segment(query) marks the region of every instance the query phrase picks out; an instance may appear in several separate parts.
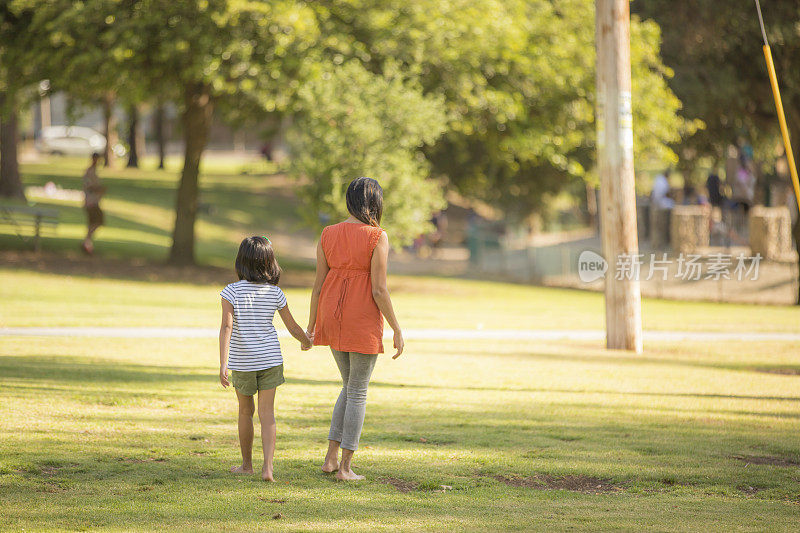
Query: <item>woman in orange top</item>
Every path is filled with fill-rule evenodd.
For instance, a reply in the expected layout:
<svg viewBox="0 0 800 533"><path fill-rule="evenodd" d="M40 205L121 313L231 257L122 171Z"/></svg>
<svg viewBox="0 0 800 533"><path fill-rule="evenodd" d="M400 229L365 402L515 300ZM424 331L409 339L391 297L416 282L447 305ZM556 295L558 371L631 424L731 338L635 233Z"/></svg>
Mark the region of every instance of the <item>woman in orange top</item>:
<svg viewBox="0 0 800 533"><path fill-rule="evenodd" d="M311 299L308 333L315 345L329 345L342 377L343 386L334 407L329 436L329 447L322 469L326 473L335 472L338 480L362 480L364 476L356 475L351 468L352 457L357 448L365 413L367 388L378 354L382 353L383 319L384 315L394 333L395 360L403 352L404 343L400 327L394 313L386 282L389 245L387 235L380 227L383 205L383 194L379 183L374 179L362 177L352 181L347 189L346 202L350 217L343 222L324 228L317 249L316 277ZM340 446L342 450L341 462L337 461Z"/></svg>

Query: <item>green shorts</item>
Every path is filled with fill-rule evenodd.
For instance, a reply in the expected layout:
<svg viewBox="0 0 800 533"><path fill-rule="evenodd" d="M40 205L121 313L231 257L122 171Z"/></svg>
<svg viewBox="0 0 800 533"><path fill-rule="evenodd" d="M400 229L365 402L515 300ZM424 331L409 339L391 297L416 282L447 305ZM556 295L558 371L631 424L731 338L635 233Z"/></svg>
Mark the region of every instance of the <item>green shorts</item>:
<svg viewBox="0 0 800 533"><path fill-rule="evenodd" d="M241 371L231 370L231 381L235 389L241 394L247 396L255 395L258 390L267 390L275 388L285 382L283 371L283 364L278 366L258 371Z"/></svg>

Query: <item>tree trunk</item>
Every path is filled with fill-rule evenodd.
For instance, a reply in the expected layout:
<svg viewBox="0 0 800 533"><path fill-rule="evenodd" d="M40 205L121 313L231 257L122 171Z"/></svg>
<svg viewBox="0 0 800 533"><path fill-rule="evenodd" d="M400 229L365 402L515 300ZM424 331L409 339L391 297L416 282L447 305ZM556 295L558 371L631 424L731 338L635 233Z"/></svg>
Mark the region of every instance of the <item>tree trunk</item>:
<svg viewBox="0 0 800 533"><path fill-rule="evenodd" d="M172 246L169 259L170 263L181 265L195 264L194 250L195 238L194 229L198 203L199 189L198 178L200 161L207 142L213 111L213 104L209 86L199 83L187 85L185 89L185 109L183 115L183 124L185 147L185 158L176 203L176 215Z"/></svg>
<svg viewBox="0 0 800 533"><path fill-rule="evenodd" d="M164 125L165 111L163 103L159 102L155 112L155 122L154 126L157 144L158 146L158 154L159 160L158 169L164 169L165 167L164 163L165 157L165 142Z"/></svg>
<svg viewBox="0 0 800 533"><path fill-rule="evenodd" d="M117 141L115 120L113 112L114 104L114 96L110 93L104 96L102 104L103 108L104 134L106 141L103 157L105 167L110 168L114 168L114 156L112 148Z"/></svg>
<svg viewBox="0 0 800 533"><path fill-rule="evenodd" d="M137 105L133 104L129 106L128 115L128 133L129 155L128 161L126 166L129 168L138 168L139 164L139 139L138 130L139 114Z"/></svg>
<svg viewBox="0 0 800 533"><path fill-rule="evenodd" d="M18 146L17 112L15 103L7 93L0 93L0 130L0 196L11 198L25 199L24 191L20 177L17 154Z"/></svg>

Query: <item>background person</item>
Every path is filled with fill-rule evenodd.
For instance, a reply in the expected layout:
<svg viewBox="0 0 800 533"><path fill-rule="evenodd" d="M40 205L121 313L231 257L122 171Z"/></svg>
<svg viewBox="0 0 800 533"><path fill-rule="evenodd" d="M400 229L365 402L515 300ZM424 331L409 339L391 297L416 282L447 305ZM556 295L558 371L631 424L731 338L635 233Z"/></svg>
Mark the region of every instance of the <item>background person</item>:
<svg viewBox="0 0 800 533"><path fill-rule="evenodd" d="M97 171L97 164L100 157L100 153L93 153L91 157L91 163L85 172L83 178L84 204L84 208L87 214L87 234L82 244L82 248L86 253L91 255L94 250L92 238L95 232L104 222L104 214L100 207L100 201L105 192L105 187L101 186Z"/></svg>
<svg viewBox="0 0 800 533"><path fill-rule="evenodd" d="M669 197L670 189L670 185L668 179L672 170L668 168L664 172L657 175L654 179L651 194L651 203L655 208L662 209L671 209L674 205L674 200Z"/></svg>
<svg viewBox="0 0 800 533"><path fill-rule="evenodd" d="M713 172L708 175L706 182L706 187L708 194L709 203L714 207L722 207L725 199L722 189L722 183L718 174Z"/></svg>

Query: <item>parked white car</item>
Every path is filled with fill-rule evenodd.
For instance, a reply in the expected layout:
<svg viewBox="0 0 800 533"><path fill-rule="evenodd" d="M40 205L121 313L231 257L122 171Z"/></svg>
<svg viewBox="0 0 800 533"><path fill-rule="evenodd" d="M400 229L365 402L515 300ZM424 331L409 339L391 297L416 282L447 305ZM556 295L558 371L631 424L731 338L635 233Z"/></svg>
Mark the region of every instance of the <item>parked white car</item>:
<svg viewBox="0 0 800 533"><path fill-rule="evenodd" d="M51 126L42 129L35 145L39 151L56 155L63 155L90 156L93 152L102 153L106 145L106 139L102 134L91 128L79 126ZM112 147L115 154L120 157L125 154L125 149L121 144L117 144Z"/></svg>

